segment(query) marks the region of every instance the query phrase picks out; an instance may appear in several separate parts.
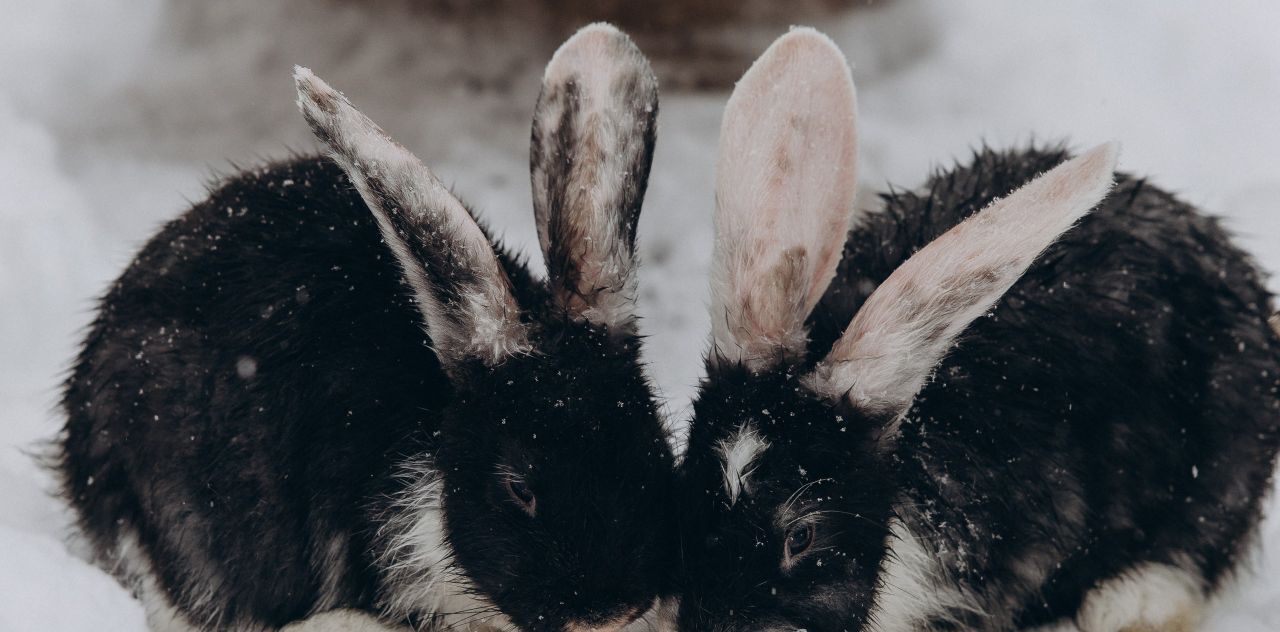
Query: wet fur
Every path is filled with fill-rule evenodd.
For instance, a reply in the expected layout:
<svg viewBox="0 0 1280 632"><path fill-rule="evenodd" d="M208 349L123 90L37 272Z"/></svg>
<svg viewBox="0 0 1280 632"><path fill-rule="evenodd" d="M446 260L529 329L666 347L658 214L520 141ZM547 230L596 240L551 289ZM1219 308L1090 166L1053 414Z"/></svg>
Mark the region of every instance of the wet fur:
<svg viewBox="0 0 1280 632"><path fill-rule="evenodd" d="M1117 155L1116 144L1105 144L1060 164L992 203L929 243L896 268L865 301L842 336L816 368L810 381L812 390L834 399L846 398L861 411L899 415L906 411L934 368L972 322L991 309L1045 249L1101 201L1111 188Z"/></svg>
<svg viewBox="0 0 1280 632"><path fill-rule="evenodd" d="M1089 587L1143 562L1166 563L1193 573L1209 591L1236 565L1259 517L1280 439L1280 340L1266 322L1273 302L1252 259L1234 246L1218 223L1141 178L1121 175L1108 198L1040 258L987 318L976 320L918 397L902 433L900 481L909 501L934 507L918 516L914 527L938 547L967 554L941 557L951 578L982 587L989 617L1030 625L1074 612ZM812 352L831 344L836 322L849 318L867 297L861 290L877 283L908 255L996 196L1065 159L1063 150L982 151L967 166L938 174L921 192L886 195L885 210L849 238L837 279L814 315ZM1034 559L1036 568L1009 573L1024 559ZM1013 504L999 489L1019 489ZM982 531L965 532L971 522Z"/></svg>
<svg viewBox="0 0 1280 632"><path fill-rule="evenodd" d="M254 621L277 626L309 613L317 603L372 607L378 589L370 555L369 501L395 492L391 469L405 439L422 434L422 420L445 404L448 387L390 251L382 244L375 221L341 170L326 159L303 159L237 175L153 238L107 294L65 391L66 426L64 477L83 532L104 556L117 548L123 526L135 531L167 594L196 621L223 624ZM307 544L327 542L337 534L349 545L344 556L322 556ZM324 573L339 572L345 579L321 594ZM241 377L236 364L246 357L257 367L251 376ZM211 590L222 595L214 604L198 598ZM524 269L504 256L512 271Z"/></svg>

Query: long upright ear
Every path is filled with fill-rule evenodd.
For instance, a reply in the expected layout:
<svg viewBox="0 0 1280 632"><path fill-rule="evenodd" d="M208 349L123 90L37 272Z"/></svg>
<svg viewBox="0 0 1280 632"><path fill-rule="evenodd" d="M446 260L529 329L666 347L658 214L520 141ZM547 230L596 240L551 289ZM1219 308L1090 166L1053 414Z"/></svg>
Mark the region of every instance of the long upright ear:
<svg viewBox="0 0 1280 632"><path fill-rule="evenodd" d="M556 302L574 318L628 333L634 331L634 306L637 292L635 234L654 149L657 108L657 83L646 59L628 37L608 24L594 24L583 28L562 45L548 64L533 118L530 161L534 208L540 242L546 261Z"/></svg>
<svg viewBox="0 0 1280 632"><path fill-rule="evenodd" d="M528 351L527 331L510 287L488 239L467 210L420 161L309 70L297 66L295 76L299 107L316 137L326 145L329 155L343 168L374 215L383 238L395 256L416 299L435 350L447 371L467 359L477 359L491 366L511 355Z"/></svg>
<svg viewBox="0 0 1280 632"><path fill-rule="evenodd" d="M807 334L803 323L828 286L838 264L853 212L856 181L856 95L846 60L829 38L811 29L794 29L774 42L739 81L728 103L721 128L716 181L715 239L711 291L712 344L709 362L742 364L757 372L782 361L803 356Z"/></svg>
<svg viewBox="0 0 1280 632"><path fill-rule="evenodd" d="M808 381L810 388L833 399L847 397L853 405L872 413L896 415L904 413L958 336L974 320L993 306L1049 245L1104 199L1111 186L1119 147L1107 143L1063 163L977 213L931 242L901 265L873 292L826 358L815 369Z"/></svg>

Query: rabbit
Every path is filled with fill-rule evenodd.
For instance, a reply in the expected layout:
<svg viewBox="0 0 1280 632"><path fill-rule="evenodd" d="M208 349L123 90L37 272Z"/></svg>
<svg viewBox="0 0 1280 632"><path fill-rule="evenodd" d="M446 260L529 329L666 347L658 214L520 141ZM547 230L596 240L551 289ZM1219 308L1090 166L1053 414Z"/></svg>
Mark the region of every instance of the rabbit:
<svg viewBox="0 0 1280 632"><path fill-rule="evenodd" d="M1233 245L1219 223L1141 178L1114 173L1118 148L1108 143L1073 157L1062 149L978 150L969 164L936 172L918 191L884 194L882 212L855 213L856 105L850 70L834 43L815 31L799 28L778 39L737 84L724 114L716 173L715 237L711 281L711 340L679 477L682 561L677 622L681 631L807 630L830 631L1052 630L1081 632L1195 629L1205 602L1240 568L1269 486L1280 437L1280 337L1267 323L1273 300L1251 258Z"/></svg>
<svg viewBox="0 0 1280 632"><path fill-rule="evenodd" d="M273 630L312 614L339 609L371 613L391 625L548 631L616 630L648 610L669 583L675 532L670 513L675 467L664 420L642 366L636 312L636 229L655 142L658 86L646 60L628 37L607 24L586 26L563 44L547 66L533 119L530 165L538 237L550 272L544 282L489 236L470 211L424 165L307 68L295 69L298 105L328 157L303 157L235 174L154 237L105 295L65 388L60 468L67 497L98 562L141 596L153 629Z"/></svg>

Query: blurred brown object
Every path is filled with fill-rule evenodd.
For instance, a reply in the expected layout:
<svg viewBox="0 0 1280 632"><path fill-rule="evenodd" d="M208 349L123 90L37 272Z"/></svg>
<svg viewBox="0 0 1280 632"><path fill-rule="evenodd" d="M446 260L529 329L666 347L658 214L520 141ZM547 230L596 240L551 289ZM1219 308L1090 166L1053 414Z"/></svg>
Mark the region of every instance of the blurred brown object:
<svg viewBox="0 0 1280 632"><path fill-rule="evenodd" d="M694 1L658 0L643 2L632 0L544 0L548 7L564 18L580 20L604 20L613 22L623 28L647 31L665 31L721 25L737 22L753 23L770 22L781 22L798 17L820 15L855 4L854 0L795 0L784 2L773 0L698 0Z"/></svg>
<svg viewBox="0 0 1280 632"><path fill-rule="evenodd" d="M703 89L728 88L768 43L790 25L808 23L855 6L872 4L871 0L794 0L782 2L771 0L653 0L646 2L631 0L540 0L551 14L554 28L565 34L590 21L609 21L630 34L651 59L664 88Z"/></svg>
<svg viewBox="0 0 1280 632"><path fill-rule="evenodd" d="M498 16L520 16L526 32L524 39L559 42L587 23L606 20L631 35L650 59L664 89L727 89L769 43L790 25L811 25L851 9L885 4L888 0L648 0L338 0L342 3L359 4L373 10L406 10L405 14L438 24L444 22L462 25L493 19Z"/></svg>

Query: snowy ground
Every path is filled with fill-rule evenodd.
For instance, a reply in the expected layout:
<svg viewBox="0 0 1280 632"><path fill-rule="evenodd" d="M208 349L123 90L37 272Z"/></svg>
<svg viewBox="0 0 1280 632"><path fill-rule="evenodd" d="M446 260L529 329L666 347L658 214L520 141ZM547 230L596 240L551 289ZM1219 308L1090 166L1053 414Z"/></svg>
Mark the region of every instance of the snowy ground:
<svg viewBox="0 0 1280 632"><path fill-rule="evenodd" d="M61 542L66 514L46 493L51 482L22 451L57 432L56 385L97 294L156 226L198 197L211 173L312 145L294 109L289 67L297 62L314 68L415 151L480 209L518 248L535 251L526 169L527 119L541 70L556 42L520 30L536 16L506 15L467 28L407 19L394 10L367 15L359 3L259 2L184 3L176 8L160 0L95 0L34 3L0 0L0 258L0 586L0 630L142 630L141 609L105 575L74 557ZM821 23L853 60L861 101L862 175L869 190L889 181L909 186L974 145L1068 138L1079 148L1112 138L1123 141L1122 168L1146 174L1204 208L1222 215L1268 270L1280 270L1280 38L1280 4L1266 3L940 3L900 0L885 8L862 9ZM648 356L674 419L684 419L708 325L704 314L715 142L724 94L664 94L652 184L641 224L644 327L652 335ZM1254 571L1215 608L1207 630L1260 631L1280 630L1280 514L1272 512Z"/></svg>

